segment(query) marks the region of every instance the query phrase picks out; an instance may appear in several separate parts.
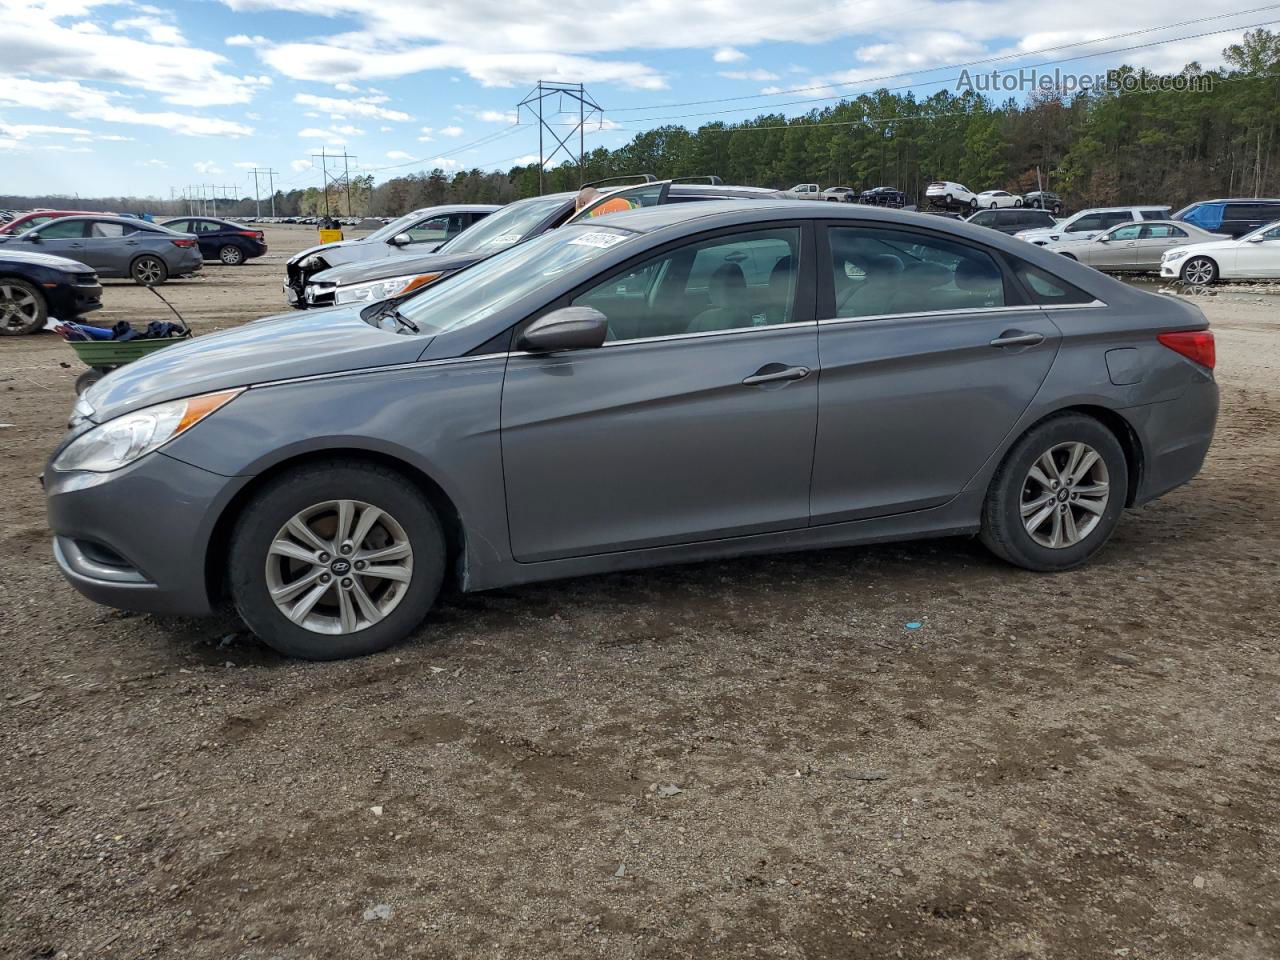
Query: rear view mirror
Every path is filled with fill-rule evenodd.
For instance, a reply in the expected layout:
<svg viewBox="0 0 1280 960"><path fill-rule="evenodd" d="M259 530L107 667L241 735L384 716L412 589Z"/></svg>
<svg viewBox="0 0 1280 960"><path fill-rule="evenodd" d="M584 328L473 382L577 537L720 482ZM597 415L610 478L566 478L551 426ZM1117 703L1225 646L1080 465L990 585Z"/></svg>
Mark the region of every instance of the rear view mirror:
<svg viewBox="0 0 1280 960"><path fill-rule="evenodd" d="M562 308L551 312L537 319L524 330L517 343L517 349L533 352L546 352L575 349L594 348L601 346L607 334L608 321L604 314L592 307L579 306Z"/></svg>
<svg viewBox="0 0 1280 960"><path fill-rule="evenodd" d="M390 244L397 246L404 246L412 243L412 237L407 233L400 233L393 236L390 240Z"/></svg>

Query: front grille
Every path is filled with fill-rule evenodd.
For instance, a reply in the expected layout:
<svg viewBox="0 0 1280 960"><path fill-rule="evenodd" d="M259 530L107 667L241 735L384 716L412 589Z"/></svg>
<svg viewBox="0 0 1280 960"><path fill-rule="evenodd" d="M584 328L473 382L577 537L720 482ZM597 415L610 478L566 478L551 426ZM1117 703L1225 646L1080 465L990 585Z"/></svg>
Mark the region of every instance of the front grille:
<svg viewBox="0 0 1280 960"><path fill-rule="evenodd" d="M80 273L74 275L74 283L78 285L96 285L98 281L97 273Z"/></svg>

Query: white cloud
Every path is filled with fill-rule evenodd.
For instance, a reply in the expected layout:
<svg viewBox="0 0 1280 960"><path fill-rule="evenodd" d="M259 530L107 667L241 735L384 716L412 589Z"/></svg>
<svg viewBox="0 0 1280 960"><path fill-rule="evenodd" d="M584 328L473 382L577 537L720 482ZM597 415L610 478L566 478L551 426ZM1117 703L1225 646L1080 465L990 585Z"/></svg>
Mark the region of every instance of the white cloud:
<svg viewBox="0 0 1280 960"><path fill-rule="evenodd" d="M719 75L727 79L739 81L750 81L758 83L780 80L779 74L763 69L756 69L748 71L724 71Z"/></svg>
<svg viewBox="0 0 1280 960"><path fill-rule="evenodd" d="M255 35L251 36L243 34L238 34L225 38L224 43L229 46L244 47L260 47L265 46L270 43L266 37L259 35Z"/></svg>
<svg viewBox="0 0 1280 960"><path fill-rule="evenodd" d="M410 153L400 150L393 150L386 153L386 158L393 161L408 161L414 159Z"/></svg>
<svg viewBox="0 0 1280 960"><path fill-rule="evenodd" d="M186 40L178 28L171 23L154 16L140 16L115 21L112 25L113 30L121 32L134 31L142 33L150 43L177 46L186 46Z"/></svg>
<svg viewBox="0 0 1280 960"><path fill-rule="evenodd" d="M441 136L448 137L458 137L463 133L463 129L461 127L454 125L443 127L438 131Z"/></svg>
<svg viewBox="0 0 1280 960"><path fill-rule="evenodd" d="M120 102L121 96L86 87L74 80L40 81L23 78L9 78L0 83L0 105L46 110L75 119L159 127L181 135L243 136L253 133L253 128L233 121L168 111L148 112Z"/></svg>
<svg viewBox="0 0 1280 960"><path fill-rule="evenodd" d="M298 173L312 168L313 164L311 160L307 159L296 159L290 162L290 167L293 172Z"/></svg>
<svg viewBox="0 0 1280 960"><path fill-rule="evenodd" d="M747 55L738 49L731 47L721 47L714 52L713 57L714 62L719 63L729 63L738 62L747 59Z"/></svg>
<svg viewBox="0 0 1280 960"><path fill-rule="evenodd" d="M233 166L240 169L251 170L260 166L257 162L248 161L234 162Z"/></svg>
<svg viewBox="0 0 1280 960"><path fill-rule="evenodd" d="M516 124L517 120L516 111L483 110L475 114L476 119L488 123Z"/></svg>
<svg viewBox="0 0 1280 960"><path fill-rule="evenodd" d="M409 114L382 106L389 98L382 96L366 96L350 99L323 97L310 94L301 93L294 96L294 100L297 104L326 112L338 117L356 116L369 117L399 122L412 120Z"/></svg>
<svg viewBox="0 0 1280 960"><path fill-rule="evenodd" d="M206 175L211 174L220 174L224 172L215 161L196 161L193 166L197 173Z"/></svg>

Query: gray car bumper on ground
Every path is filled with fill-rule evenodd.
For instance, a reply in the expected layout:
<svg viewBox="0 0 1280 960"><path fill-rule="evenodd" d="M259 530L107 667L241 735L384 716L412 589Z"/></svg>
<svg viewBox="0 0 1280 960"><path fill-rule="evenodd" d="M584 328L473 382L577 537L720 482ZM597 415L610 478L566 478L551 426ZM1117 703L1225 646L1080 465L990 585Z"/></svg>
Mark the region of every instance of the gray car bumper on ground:
<svg viewBox="0 0 1280 960"><path fill-rule="evenodd" d="M130 466L109 474L45 472L49 524L54 534L54 555L66 579L88 598L96 602L123 609L179 615L205 615L212 611L212 602L205 574L205 562L216 517L248 478L227 478L189 465L158 452L146 456Z"/></svg>

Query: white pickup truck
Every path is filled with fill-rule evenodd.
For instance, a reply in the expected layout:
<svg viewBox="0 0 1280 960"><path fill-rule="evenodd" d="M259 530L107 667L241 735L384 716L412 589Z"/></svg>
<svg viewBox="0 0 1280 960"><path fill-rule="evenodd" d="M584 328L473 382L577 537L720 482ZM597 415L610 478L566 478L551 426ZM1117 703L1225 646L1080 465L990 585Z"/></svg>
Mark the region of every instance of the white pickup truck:
<svg viewBox="0 0 1280 960"><path fill-rule="evenodd" d="M854 195L850 187L833 187L823 191L818 183L802 183L794 186L787 191L788 194L798 199L838 202L849 200L848 195Z"/></svg>

